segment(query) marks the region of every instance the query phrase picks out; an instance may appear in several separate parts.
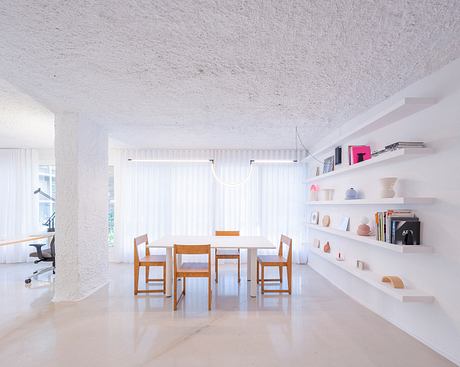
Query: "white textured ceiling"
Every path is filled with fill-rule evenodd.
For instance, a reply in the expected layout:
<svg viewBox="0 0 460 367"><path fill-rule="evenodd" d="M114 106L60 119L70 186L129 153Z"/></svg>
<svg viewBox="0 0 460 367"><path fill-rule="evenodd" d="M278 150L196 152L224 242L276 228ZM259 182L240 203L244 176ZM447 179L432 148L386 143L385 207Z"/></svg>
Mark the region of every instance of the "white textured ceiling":
<svg viewBox="0 0 460 367"><path fill-rule="evenodd" d="M292 148L294 141L294 126L298 125L306 144L311 145L331 129L460 56L460 8L458 0L300 1L231 1L189 0L139 1L127 0L97 1L73 1L43 0L29 1L0 1L0 76L33 96L53 111L67 110L80 112L88 118L108 126L112 137L127 144L148 147Z"/></svg>
<svg viewBox="0 0 460 367"><path fill-rule="evenodd" d="M0 79L0 148L31 147L38 148L49 147L53 145L54 137L54 130L53 126L54 116L51 112L31 98L31 97L22 93L6 81Z"/></svg>

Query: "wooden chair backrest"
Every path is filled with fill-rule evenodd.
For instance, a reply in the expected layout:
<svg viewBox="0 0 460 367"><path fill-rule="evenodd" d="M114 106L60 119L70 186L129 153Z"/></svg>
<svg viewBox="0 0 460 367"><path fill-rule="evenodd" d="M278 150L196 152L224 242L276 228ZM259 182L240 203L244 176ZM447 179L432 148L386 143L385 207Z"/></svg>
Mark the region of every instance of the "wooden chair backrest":
<svg viewBox="0 0 460 367"><path fill-rule="evenodd" d="M279 247L279 251L278 255L281 256L283 256L283 248L285 244L288 248L287 260L289 263L292 259L292 239L284 235L281 235Z"/></svg>
<svg viewBox="0 0 460 367"><path fill-rule="evenodd" d="M174 246L174 250L175 254L209 254L211 253L210 244L200 245L181 245L175 244Z"/></svg>
<svg viewBox="0 0 460 367"><path fill-rule="evenodd" d="M215 236L240 236L240 231L215 231Z"/></svg>
<svg viewBox="0 0 460 367"><path fill-rule="evenodd" d="M208 255L208 268L209 274L211 271L211 244L201 245L180 245L174 244L174 271L176 274L177 264L177 255Z"/></svg>
<svg viewBox="0 0 460 367"><path fill-rule="evenodd" d="M147 257L149 255L148 246L147 248L148 242L148 236L149 235L145 234L134 238L134 261L135 263L139 263L139 255L138 246L142 244L145 244L146 248L146 253Z"/></svg>

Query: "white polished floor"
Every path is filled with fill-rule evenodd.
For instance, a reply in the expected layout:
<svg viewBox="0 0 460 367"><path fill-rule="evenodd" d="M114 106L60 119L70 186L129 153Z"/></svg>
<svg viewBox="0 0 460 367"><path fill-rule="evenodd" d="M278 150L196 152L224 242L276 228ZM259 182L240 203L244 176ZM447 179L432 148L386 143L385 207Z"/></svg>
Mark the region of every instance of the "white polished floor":
<svg viewBox="0 0 460 367"><path fill-rule="evenodd" d="M207 312L206 285L204 280L189 280L187 284L187 296L177 312L172 311L171 300L155 294L133 297L132 292L132 269L130 265L111 264L111 285L78 304L51 304L52 287L48 281L34 282L31 288L25 288L23 278L37 265L25 264L0 265L0 366L46 367L97 366L201 366L343 366L440 367L454 365L414 339L350 299L307 266L295 266L293 277L293 296L265 295L252 300L248 296L244 265L241 286L237 286L235 268L226 264L220 273L220 280L213 293L213 311Z"/></svg>

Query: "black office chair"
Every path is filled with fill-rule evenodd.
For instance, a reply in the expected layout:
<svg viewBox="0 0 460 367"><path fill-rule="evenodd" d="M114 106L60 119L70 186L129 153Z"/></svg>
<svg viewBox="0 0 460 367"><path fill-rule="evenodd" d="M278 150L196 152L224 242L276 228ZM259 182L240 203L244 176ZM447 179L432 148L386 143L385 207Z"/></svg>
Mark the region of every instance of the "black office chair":
<svg viewBox="0 0 460 367"><path fill-rule="evenodd" d="M33 252L29 255L30 257L39 258L33 262L37 264L41 262L51 262L53 266L51 266L35 271L32 275L25 279L25 284L30 284L33 278L37 278L37 276L45 273L51 271L55 274L55 236L53 236L48 249L42 249L47 244L31 244L29 245L35 247L36 251L37 252Z"/></svg>

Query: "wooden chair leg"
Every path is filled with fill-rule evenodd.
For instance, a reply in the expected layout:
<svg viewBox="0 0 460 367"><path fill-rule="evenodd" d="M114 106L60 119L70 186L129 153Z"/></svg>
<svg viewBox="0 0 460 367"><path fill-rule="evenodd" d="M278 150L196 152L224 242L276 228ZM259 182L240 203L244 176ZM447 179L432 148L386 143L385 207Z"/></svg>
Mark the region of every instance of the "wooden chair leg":
<svg viewBox="0 0 460 367"><path fill-rule="evenodd" d="M238 283L240 283L240 257L238 257Z"/></svg>
<svg viewBox="0 0 460 367"><path fill-rule="evenodd" d="M178 276L174 275L174 293L173 308L175 312L177 309L177 277Z"/></svg>
<svg viewBox="0 0 460 367"><path fill-rule="evenodd" d="M283 281L283 266L279 266L279 273L280 283L284 282Z"/></svg>
<svg viewBox="0 0 460 367"><path fill-rule="evenodd" d="M264 294L264 266L265 265L261 264L261 293Z"/></svg>
<svg viewBox="0 0 460 367"><path fill-rule="evenodd" d="M150 267L148 266L146 266L145 269L145 283L148 284L149 274Z"/></svg>
<svg viewBox="0 0 460 367"><path fill-rule="evenodd" d="M257 280L257 284L261 283L260 282L259 271L259 267L260 265L258 261L257 262L257 276L256 274Z"/></svg>
<svg viewBox="0 0 460 367"><path fill-rule="evenodd" d="M211 273L208 278L208 310L211 310L212 291L211 290Z"/></svg>
<svg viewBox="0 0 460 367"><path fill-rule="evenodd" d="M163 274L163 294L166 294L166 265L163 265L163 272L162 270Z"/></svg>
<svg viewBox="0 0 460 367"><path fill-rule="evenodd" d="M183 282L182 287L183 285L183 290L182 292L185 296L186 290L186 277L183 277Z"/></svg>
<svg viewBox="0 0 460 367"><path fill-rule="evenodd" d="M138 294L138 290L139 272L139 265L134 264L134 295L136 295Z"/></svg>
<svg viewBox="0 0 460 367"><path fill-rule="evenodd" d="M216 254L215 259L215 282L218 283L218 258Z"/></svg>
<svg viewBox="0 0 460 367"><path fill-rule="evenodd" d="M288 285L288 291L289 295L291 295L292 283L292 264L290 264L288 263L287 267Z"/></svg>

